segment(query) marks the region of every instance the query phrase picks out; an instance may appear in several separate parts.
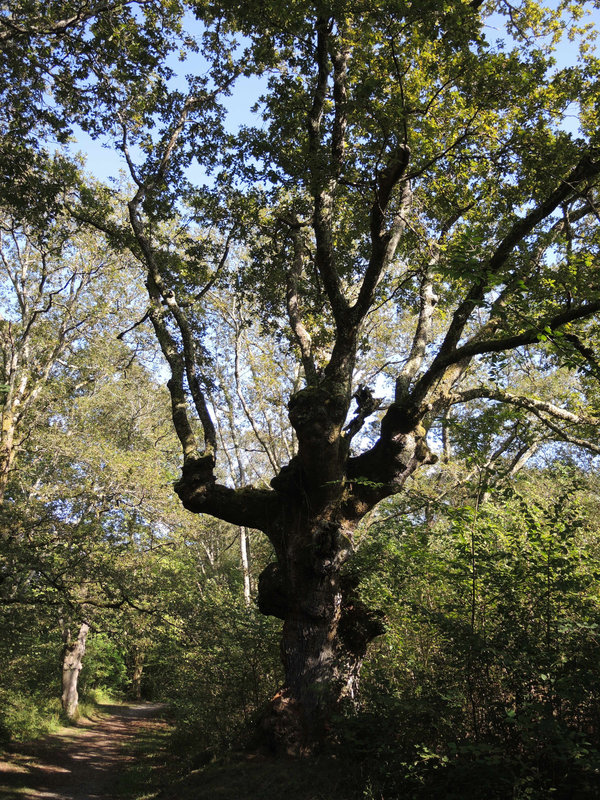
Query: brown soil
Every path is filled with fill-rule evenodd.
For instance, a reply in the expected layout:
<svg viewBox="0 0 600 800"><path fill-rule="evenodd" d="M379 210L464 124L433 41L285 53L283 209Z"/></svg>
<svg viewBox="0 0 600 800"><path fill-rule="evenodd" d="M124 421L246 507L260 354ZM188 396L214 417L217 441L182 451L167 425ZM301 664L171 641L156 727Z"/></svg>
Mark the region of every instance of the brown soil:
<svg viewBox="0 0 600 800"><path fill-rule="evenodd" d="M167 727L167 723L158 717L163 708L160 704L139 703L119 706L101 706L102 719L80 723L77 727L63 728L56 734L35 743L21 746L3 760L0 753L0 797L12 800L37 800L44 798L55 800L121 800L129 794L123 791L123 774L136 766L137 759L151 756L135 755L131 752L137 739Z"/></svg>

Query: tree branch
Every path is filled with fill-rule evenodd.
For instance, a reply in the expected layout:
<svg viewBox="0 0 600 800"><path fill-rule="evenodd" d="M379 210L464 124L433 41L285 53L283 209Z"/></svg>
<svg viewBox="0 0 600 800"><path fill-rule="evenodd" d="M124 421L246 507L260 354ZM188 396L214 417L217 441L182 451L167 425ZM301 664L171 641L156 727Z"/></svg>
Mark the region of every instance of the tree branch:
<svg viewBox="0 0 600 800"><path fill-rule="evenodd" d="M507 351L518 347L538 343L540 334L546 329L552 332L571 322L591 316L600 310L600 301L593 301L564 311L551 318L539 321L538 325L514 336L502 337L494 339L472 340L464 345L443 354L441 350L425 374L417 383L411 397L412 402L418 404L422 402L433 384L442 376L448 366L480 354Z"/></svg>
<svg viewBox="0 0 600 800"><path fill-rule="evenodd" d="M184 387L184 381L185 367L176 342L171 335L165 323L160 291L150 275L147 284L150 300L149 316L157 337L162 352L170 367L171 377L167 383L171 399L171 409L173 424L183 450L184 463L197 454L197 443L188 418L187 403Z"/></svg>
<svg viewBox="0 0 600 800"><path fill-rule="evenodd" d="M286 272L287 285L286 290L286 299L288 315L296 340L299 346L307 384L314 386L317 382L317 373L313 358L311 338L302 321L298 301L298 282L302 274L304 259L305 245L299 223L292 228L292 237L294 253L291 266Z"/></svg>
<svg viewBox="0 0 600 800"><path fill-rule="evenodd" d="M234 375L237 395L245 415L252 428L254 435L266 454L270 464L276 475L279 470L279 465L266 440L262 435L256 423L253 415L245 399L241 390L241 386L239 366L239 341L240 337L239 326L234 320L234 337L235 341L234 354Z"/></svg>
<svg viewBox="0 0 600 800"><path fill-rule="evenodd" d="M95 6L91 6L86 10L82 6L77 13L65 18L49 22L46 18L42 17L32 21L30 20L26 26L4 16L0 17L0 25L5 26L6 30L0 31L0 42L21 37L31 36L58 35L65 33L68 29L80 23L86 22L100 13L110 8L112 4L108 2L100 2ZM134 0L126 0L126 6Z"/></svg>
<svg viewBox="0 0 600 800"><path fill-rule="evenodd" d="M481 302L489 285L489 276L497 274L505 264L517 245L541 222L546 219L563 203L574 195L584 183L596 178L600 173L600 160L594 161L588 156L584 156L573 170L547 198L523 218L514 223L508 233L500 243L486 265L482 265L482 276L471 288L467 296L459 305L454 314L443 343L427 374L422 378L421 394L424 387L430 385L444 368L445 364L457 361L452 356L464 330L466 324L472 312Z"/></svg>
<svg viewBox="0 0 600 800"><path fill-rule="evenodd" d="M388 229L385 226L385 220L393 190L399 183L407 168L410 156L409 148L403 145L391 157L385 170L379 175L375 199L371 209L370 218L371 256L360 289L358 298L351 311L354 324L359 324L372 306L375 290L385 270L393 258L406 223L406 218L412 202L412 193L409 181L403 182L398 208Z"/></svg>
<svg viewBox="0 0 600 800"><path fill-rule="evenodd" d="M478 387L471 389L453 393L450 398L450 405L465 403L477 399L487 399L510 404L530 411L548 414L556 419L574 424L600 426L600 418L596 418L574 413L548 402L518 395L498 388L493 389L484 387Z"/></svg>
<svg viewBox="0 0 600 800"><path fill-rule="evenodd" d="M334 115L331 150L335 179L339 178L342 166L346 141L347 115L347 87L346 83L348 62L350 55L350 49L345 43L340 48L332 54L333 68L333 85ZM344 38L342 31L339 38Z"/></svg>
<svg viewBox="0 0 600 800"><path fill-rule="evenodd" d="M145 260L149 275L148 288L156 291L166 305L176 323L182 338L183 350L183 361L189 389L204 432L206 452L215 453L217 448L216 433L199 381L194 340L189 324L172 291L165 286L157 261L154 249L145 234L140 215L139 208L145 194L145 189L141 187L128 205L131 224ZM189 423L185 425L181 419L182 413L179 395L180 377L174 379L174 386L177 386L177 412L179 416L182 434ZM176 345L172 338L167 342L166 329L163 324L163 340L169 352ZM157 311L155 297L155 305L151 318L157 332L156 321L162 322L162 315ZM164 349L163 351L170 365L178 360L171 351L169 356ZM186 433L185 440L189 443L185 445L180 436L185 451L190 445L189 437Z"/></svg>
<svg viewBox="0 0 600 800"><path fill-rule="evenodd" d="M194 513L205 513L235 525L248 527L263 531L275 545L280 543L275 539L273 524L280 510L280 498L275 491L248 486L240 489L233 489L216 483L213 475L214 459L206 456L199 458L191 458L183 465L181 478L174 488L185 508Z"/></svg>
<svg viewBox="0 0 600 800"><path fill-rule="evenodd" d="M400 402L407 397L410 384L423 362L427 346L430 343L433 315L438 299L434 291L431 275L431 268L428 266L423 277L420 290L420 304L419 317L409 357L403 369L396 379L395 396L395 401Z"/></svg>
<svg viewBox="0 0 600 800"><path fill-rule="evenodd" d="M310 166L310 190L314 200L313 228L316 242L315 263L323 282L338 329L344 325L348 309L348 303L342 292L339 277L336 270L331 226L332 222L333 193L335 182L329 175L329 170L325 171L325 186L323 180L324 173L321 162L320 132L326 98L329 75L328 56L328 44L331 28L329 20L320 17L316 22L317 42L315 55L318 72L313 102L307 118L307 124ZM344 144L341 136L345 127L340 114L337 133L338 145Z"/></svg>

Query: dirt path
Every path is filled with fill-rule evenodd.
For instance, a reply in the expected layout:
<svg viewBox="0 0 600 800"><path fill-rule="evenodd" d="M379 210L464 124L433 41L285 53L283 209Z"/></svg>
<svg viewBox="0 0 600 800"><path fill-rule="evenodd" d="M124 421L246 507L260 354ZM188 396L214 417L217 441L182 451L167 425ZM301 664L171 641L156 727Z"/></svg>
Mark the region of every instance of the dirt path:
<svg viewBox="0 0 600 800"><path fill-rule="evenodd" d="M136 769L144 759L151 760L151 753L133 752L139 740L157 738L168 729L167 723L158 716L164 707L157 704L139 703L119 706L101 706L101 712L109 715L99 720L73 728L64 728L58 733L33 744L21 747L6 760L0 759L0 798L8 800L39 800L44 797L53 800L121 800L131 796L131 789L125 776Z"/></svg>

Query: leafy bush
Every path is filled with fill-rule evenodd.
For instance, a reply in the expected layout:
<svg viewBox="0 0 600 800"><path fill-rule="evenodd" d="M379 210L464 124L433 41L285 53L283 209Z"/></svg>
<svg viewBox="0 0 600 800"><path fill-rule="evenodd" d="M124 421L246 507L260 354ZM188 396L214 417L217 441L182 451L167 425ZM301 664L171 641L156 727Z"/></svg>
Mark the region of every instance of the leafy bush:
<svg viewBox="0 0 600 800"><path fill-rule="evenodd" d="M165 631L165 639L146 669L146 681L154 697L170 702L177 724L177 744L194 750L215 752L230 745L243 727L249 725L267 699L275 693L280 680L279 635L280 621L264 617L253 608L247 608L238 593L216 583L205 585L203 600L182 628L174 626Z"/></svg>
<svg viewBox="0 0 600 800"><path fill-rule="evenodd" d="M35 739L47 733L57 729L60 723L61 707L58 698L49 699L39 695L26 694L0 688L0 743L5 744L11 741L26 741Z"/></svg>
<svg viewBox="0 0 600 800"><path fill-rule="evenodd" d="M354 566L362 574L361 591L366 602L386 611L388 632L375 642L363 668L361 706L338 724L341 752L351 751L361 760L366 796L420 798L436 796L447 798L591 798L600 795L600 689L597 678L600 659L600 600L597 589L600 560L597 531L585 509L587 494L579 485L565 481L561 475L541 473L532 481L493 498L482 506L439 507L434 519L405 516L382 525L367 541Z"/></svg>

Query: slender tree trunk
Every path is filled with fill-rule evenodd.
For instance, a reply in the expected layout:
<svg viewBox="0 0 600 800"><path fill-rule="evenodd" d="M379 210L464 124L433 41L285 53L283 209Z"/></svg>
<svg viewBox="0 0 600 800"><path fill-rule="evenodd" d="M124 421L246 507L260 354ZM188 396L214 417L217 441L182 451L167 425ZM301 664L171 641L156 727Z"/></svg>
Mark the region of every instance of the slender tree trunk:
<svg viewBox="0 0 600 800"><path fill-rule="evenodd" d="M62 677L62 708L69 719L74 719L77 713L78 703L78 682L79 674L82 668L82 661L85 651L87 635L89 630L88 624L84 622L80 626L77 638L71 641L68 630L65 635L66 639L63 654Z"/></svg>
<svg viewBox="0 0 600 800"><path fill-rule="evenodd" d="M241 525L239 529L240 537L240 548L244 588L244 600L247 607L251 606L251 579L250 570L249 547L249 540L247 528Z"/></svg>
<svg viewBox="0 0 600 800"><path fill-rule="evenodd" d="M142 700L141 684L145 661L145 651L135 647L133 659L132 684L132 695L134 700Z"/></svg>
<svg viewBox="0 0 600 800"><path fill-rule="evenodd" d="M11 463L10 453L5 451L3 447L0 451L0 506L3 506L4 497L8 481Z"/></svg>
<svg viewBox="0 0 600 800"><path fill-rule="evenodd" d="M0 433L0 507L3 503L5 494L9 479L10 473L14 460L15 453L14 446L14 436L15 432L12 415L8 412L2 413L2 427Z"/></svg>

